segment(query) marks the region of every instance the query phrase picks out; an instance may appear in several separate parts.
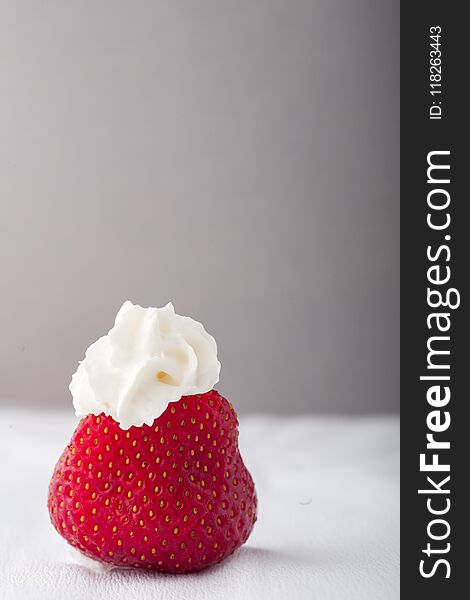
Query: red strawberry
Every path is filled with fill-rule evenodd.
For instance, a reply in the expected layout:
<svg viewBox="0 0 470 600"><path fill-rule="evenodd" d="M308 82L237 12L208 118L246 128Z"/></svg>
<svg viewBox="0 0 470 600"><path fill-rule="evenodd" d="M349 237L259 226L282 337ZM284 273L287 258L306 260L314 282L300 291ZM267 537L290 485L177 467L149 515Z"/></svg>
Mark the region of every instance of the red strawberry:
<svg viewBox="0 0 470 600"><path fill-rule="evenodd" d="M158 570L164 572L182 572L195 571L221 561L247 540L255 522L257 501L253 481L241 458L238 447L238 421L232 406L216 390L201 395L185 397L171 404L152 426L132 427L126 432L110 417L89 415L82 419L57 464L50 484L48 507L53 525L68 542L89 557L119 566L131 566Z"/></svg>

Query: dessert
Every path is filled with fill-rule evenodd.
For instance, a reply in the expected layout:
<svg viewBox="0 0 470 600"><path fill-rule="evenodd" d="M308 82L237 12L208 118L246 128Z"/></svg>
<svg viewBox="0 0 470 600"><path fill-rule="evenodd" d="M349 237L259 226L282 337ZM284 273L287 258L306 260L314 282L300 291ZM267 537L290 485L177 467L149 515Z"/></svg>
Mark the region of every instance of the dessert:
<svg viewBox="0 0 470 600"><path fill-rule="evenodd" d="M49 489L48 508L53 525L66 541L87 557L117 567L135 567L175 573L196 571L221 561L247 540L256 519L257 501L253 481L239 453L237 416L230 403L213 388L218 380L220 368L215 341L197 321L176 314L171 303L163 308L145 308L126 302L118 313L114 327L88 349L70 384L76 414L83 417L54 469Z"/></svg>

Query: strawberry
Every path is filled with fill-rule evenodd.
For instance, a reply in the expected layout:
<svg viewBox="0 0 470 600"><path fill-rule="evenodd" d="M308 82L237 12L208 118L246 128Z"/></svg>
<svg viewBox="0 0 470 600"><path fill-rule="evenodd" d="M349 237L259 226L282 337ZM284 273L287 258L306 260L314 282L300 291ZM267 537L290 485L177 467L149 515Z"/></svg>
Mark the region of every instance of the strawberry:
<svg viewBox="0 0 470 600"><path fill-rule="evenodd" d="M184 397L168 406L164 413L151 426L133 427L125 431L110 417L89 415L82 419L57 464L50 484L48 506L52 524L67 541L87 556L120 567L130 566L174 573L196 571L221 561L246 541L255 523L257 501L253 481L241 458L238 447L238 420L231 404L213 389L205 394Z"/></svg>

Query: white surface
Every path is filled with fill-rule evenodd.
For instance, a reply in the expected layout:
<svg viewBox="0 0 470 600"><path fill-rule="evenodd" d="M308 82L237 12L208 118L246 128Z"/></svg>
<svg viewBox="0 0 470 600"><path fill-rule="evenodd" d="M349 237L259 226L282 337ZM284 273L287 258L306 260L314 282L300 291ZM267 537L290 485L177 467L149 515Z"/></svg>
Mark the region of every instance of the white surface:
<svg viewBox="0 0 470 600"><path fill-rule="evenodd" d="M54 464L71 435L76 422L71 414L0 411L0 544L0 600L77 600L92 599L229 600L259 599L280 600L369 600L397 599L399 595L399 435L397 418L249 417L241 418L240 441L243 455L256 483L259 499L259 519L247 544L221 565L196 575L167 576L131 571L94 572L73 563L65 543L50 525L46 508L47 486Z"/></svg>

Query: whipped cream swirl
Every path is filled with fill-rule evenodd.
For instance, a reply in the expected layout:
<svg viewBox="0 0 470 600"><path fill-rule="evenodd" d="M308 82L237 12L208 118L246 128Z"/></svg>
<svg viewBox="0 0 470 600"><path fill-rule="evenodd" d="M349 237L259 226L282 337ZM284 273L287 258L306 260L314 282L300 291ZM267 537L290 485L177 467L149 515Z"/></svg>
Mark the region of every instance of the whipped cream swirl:
<svg viewBox="0 0 470 600"><path fill-rule="evenodd" d="M183 395L192 395L210 391L219 380L220 364L217 358L217 346L213 337L206 332L202 324L188 317L177 315L171 303L162 308L144 308L126 301L117 314L114 327L90 346L74 375L70 385L75 411L78 416L105 413L117 421L123 430L133 426L152 425L153 421L163 413L170 402L178 401Z"/></svg>

